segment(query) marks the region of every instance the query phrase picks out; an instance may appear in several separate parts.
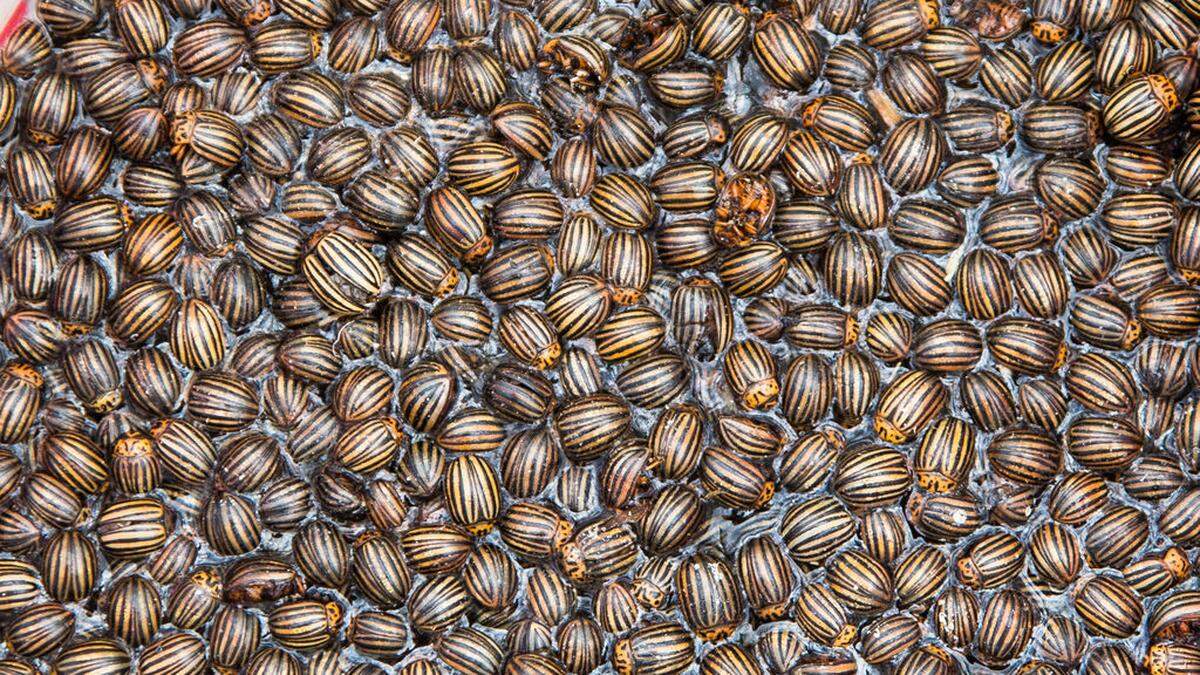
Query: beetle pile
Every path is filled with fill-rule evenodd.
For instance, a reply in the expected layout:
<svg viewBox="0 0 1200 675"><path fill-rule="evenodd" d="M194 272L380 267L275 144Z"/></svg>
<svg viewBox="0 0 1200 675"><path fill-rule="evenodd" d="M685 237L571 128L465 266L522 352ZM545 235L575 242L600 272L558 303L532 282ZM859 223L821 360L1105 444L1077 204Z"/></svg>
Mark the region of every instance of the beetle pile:
<svg viewBox="0 0 1200 675"><path fill-rule="evenodd" d="M1200 0L387 0L39 0L0 48L0 675L285 675L846 674L1200 674L1200 348Z"/></svg>

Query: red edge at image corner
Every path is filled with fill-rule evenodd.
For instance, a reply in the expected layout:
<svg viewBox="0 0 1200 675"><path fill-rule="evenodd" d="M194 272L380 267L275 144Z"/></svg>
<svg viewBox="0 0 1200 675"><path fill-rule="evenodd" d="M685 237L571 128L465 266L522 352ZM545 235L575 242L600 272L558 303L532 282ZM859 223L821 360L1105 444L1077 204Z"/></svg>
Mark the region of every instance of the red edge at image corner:
<svg viewBox="0 0 1200 675"><path fill-rule="evenodd" d="M30 14L28 0L0 0L0 21L3 21L3 26L0 30L0 48L4 45L11 34L19 24L23 20Z"/></svg>

